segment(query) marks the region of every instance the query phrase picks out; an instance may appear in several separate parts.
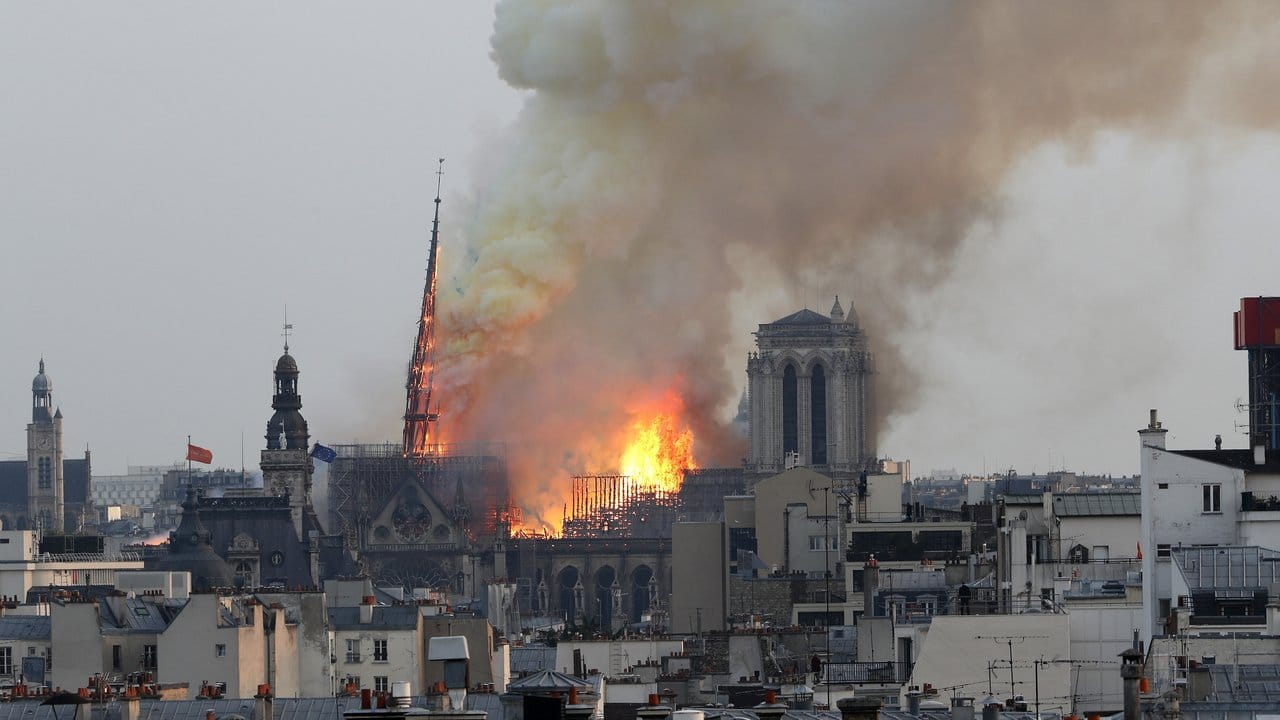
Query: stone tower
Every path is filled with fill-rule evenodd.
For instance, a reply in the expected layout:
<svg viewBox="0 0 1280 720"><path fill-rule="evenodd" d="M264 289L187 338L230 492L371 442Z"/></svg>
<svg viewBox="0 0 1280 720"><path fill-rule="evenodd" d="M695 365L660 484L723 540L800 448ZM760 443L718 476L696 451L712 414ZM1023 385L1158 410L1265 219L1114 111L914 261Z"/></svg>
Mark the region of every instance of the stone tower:
<svg viewBox="0 0 1280 720"><path fill-rule="evenodd" d="M825 469L832 474L855 473L874 465L876 457L873 421L873 355L851 304L847 316L837 297L829 316L805 309L759 327L756 336L757 350L748 356L749 450L746 469L750 473L770 474L782 471L791 463Z"/></svg>
<svg viewBox="0 0 1280 720"><path fill-rule="evenodd" d="M309 437L307 423L299 411L302 405L297 385L299 372L295 359L291 356L286 342L283 355L277 361L274 372L274 391L272 407L275 411L268 423L266 435L267 447L261 453L260 467L263 474L264 493L273 496L288 496L292 517L299 537L303 537L303 515L311 500L313 464L308 452Z"/></svg>
<svg viewBox="0 0 1280 720"><path fill-rule="evenodd" d="M32 383L33 404L32 421L27 427L27 447L28 515L30 526L53 532L62 532L64 528L64 484L62 416L60 409L55 410L52 401L52 384L45 372L44 360L40 359L38 372Z"/></svg>

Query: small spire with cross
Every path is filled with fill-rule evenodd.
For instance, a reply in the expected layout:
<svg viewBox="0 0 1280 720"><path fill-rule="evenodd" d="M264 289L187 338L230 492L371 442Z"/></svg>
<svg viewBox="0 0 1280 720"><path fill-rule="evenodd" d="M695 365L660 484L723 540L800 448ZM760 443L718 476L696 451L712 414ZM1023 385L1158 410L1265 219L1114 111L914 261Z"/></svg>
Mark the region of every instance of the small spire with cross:
<svg viewBox="0 0 1280 720"><path fill-rule="evenodd" d="M288 354L289 350L289 346L288 342L290 334L294 326L287 320L287 306L286 304L284 314L284 322L282 326L282 336L284 339L284 353Z"/></svg>

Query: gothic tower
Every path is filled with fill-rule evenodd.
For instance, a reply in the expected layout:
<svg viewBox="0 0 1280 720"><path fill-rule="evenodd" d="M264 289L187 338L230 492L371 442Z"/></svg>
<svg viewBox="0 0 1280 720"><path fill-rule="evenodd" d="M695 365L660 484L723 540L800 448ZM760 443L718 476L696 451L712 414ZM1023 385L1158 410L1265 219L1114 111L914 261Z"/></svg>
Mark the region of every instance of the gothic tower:
<svg viewBox="0 0 1280 720"><path fill-rule="evenodd" d="M266 435L267 447L261 453L260 467L263 474L264 493L274 496L288 496L295 527L299 537L303 537L303 513L311 502L313 463L308 452L309 437L307 423L299 411L302 405L297 386L299 371L295 360L289 353L287 338L284 353L277 361L274 372L274 392L272 406L275 411L268 423Z"/></svg>
<svg viewBox="0 0 1280 720"><path fill-rule="evenodd" d="M28 516L30 525L47 531L60 532L64 530L64 484L62 416L60 409L55 410L52 403L52 384L45 372L44 361L41 357L38 373L32 383L33 404L32 421L27 427L27 446Z"/></svg>
<svg viewBox="0 0 1280 720"><path fill-rule="evenodd" d="M757 351L748 355L749 447L747 472L766 474L778 473L789 465L788 458L801 465L823 468L834 474L854 473L874 465L873 390L874 364L867 337L858 324L852 305L846 315L837 297L829 316L805 309L759 327L756 334Z"/></svg>

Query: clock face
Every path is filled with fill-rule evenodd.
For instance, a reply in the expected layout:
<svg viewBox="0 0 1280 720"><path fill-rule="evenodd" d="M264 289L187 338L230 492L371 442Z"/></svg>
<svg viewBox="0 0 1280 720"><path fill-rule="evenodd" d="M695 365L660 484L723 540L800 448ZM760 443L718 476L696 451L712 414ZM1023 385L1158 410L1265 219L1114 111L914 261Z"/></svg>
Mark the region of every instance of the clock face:
<svg viewBox="0 0 1280 720"><path fill-rule="evenodd" d="M47 435L41 435L36 438L35 443L38 449L47 451L52 447L53 443L52 438Z"/></svg>

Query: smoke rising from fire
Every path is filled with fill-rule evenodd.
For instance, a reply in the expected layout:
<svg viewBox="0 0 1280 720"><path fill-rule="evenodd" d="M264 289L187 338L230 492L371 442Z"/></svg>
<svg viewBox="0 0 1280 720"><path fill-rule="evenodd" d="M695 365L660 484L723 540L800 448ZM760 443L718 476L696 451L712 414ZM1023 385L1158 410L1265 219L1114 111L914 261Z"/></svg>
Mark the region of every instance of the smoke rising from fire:
<svg viewBox="0 0 1280 720"><path fill-rule="evenodd" d="M733 302L786 288L822 286L853 302L878 354L878 408L888 421L915 400L901 344L914 293L947 275L955 252L978 221L998 219L1001 184L1017 161L1045 142L1066 142L1086 153L1098 131L1115 128L1154 137L1193 136L1204 122L1255 127L1274 123L1276 106L1249 89L1269 87L1256 73L1273 44L1264 32L1265 5L1202 3L862 3L748 0L644 2L506 0L497 7L492 53L504 81L531 94L509 141L459 229L467 251L444 249L438 387L447 438L506 438L518 502L556 525L569 473L616 471L617 434L677 392L702 465L738 463L744 442L729 430L723 410L742 391L745 358L734 356L753 327L734 323L745 314Z"/></svg>

